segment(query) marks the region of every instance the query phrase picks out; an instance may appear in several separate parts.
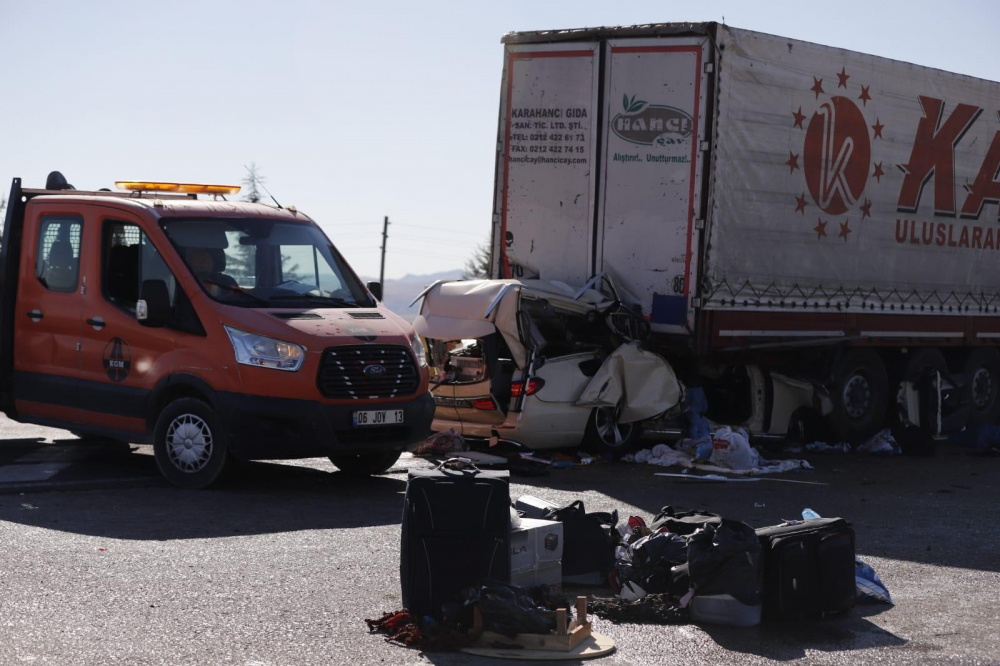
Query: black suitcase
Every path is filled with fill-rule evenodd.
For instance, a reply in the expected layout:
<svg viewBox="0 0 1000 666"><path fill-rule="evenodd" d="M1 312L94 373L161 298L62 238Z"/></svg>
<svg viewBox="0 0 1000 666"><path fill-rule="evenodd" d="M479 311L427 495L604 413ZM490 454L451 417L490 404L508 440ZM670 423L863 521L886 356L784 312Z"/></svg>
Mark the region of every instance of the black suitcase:
<svg viewBox="0 0 1000 666"><path fill-rule="evenodd" d="M761 543L764 561L763 614L766 619L800 619L847 611L853 607L856 599L855 566L855 534L850 522L840 518L822 518L789 524L756 529L756 533Z"/></svg>
<svg viewBox="0 0 1000 666"><path fill-rule="evenodd" d="M504 471L457 470L440 467L433 470L417 470L409 472L404 502L400 572L403 606L416 615L442 617L442 604L455 600L462 590L478 585L487 579L504 582L510 581L510 518L509 473Z"/></svg>

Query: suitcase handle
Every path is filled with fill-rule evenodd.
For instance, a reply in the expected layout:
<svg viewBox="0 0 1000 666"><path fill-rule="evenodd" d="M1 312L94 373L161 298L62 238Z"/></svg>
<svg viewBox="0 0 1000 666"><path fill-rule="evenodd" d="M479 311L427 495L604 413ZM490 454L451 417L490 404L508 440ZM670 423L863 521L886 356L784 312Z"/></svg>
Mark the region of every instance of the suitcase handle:
<svg viewBox="0 0 1000 666"><path fill-rule="evenodd" d="M476 473L478 473L482 471L475 465L471 459L459 457L455 457L442 461L436 468L436 470L446 470L465 471L470 470Z"/></svg>

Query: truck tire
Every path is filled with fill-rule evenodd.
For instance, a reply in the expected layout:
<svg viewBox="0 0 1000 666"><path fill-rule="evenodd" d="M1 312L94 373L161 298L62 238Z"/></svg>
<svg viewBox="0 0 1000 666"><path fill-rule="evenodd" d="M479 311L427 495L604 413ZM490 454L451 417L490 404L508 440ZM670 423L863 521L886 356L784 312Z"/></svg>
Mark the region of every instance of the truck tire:
<svg viewBox="0 0 1000 666"><path fill-rule="evenodd" d="M387 451L379 453L362 455L347 455L329 456L330 461L342 472L351 476L368 476L381 474L390 469L397 461L402 453L398 451Z"/></svg>
<svg viewBox="0 0 1000 666"><path fill-rule="evenodd" d="M180 398L168 404L157 419L154 431L154 456L159 470L170 483L183 489L203 489L209 487L219 479L229 462L229 456L226 434L215 412L207 403L195 398Z"/></svg>
<svg viewBox="0 0 1000 666"><path fill-rule="evenodd" d="M969 427L995 423L1000 415L1000 352L992 348L976 348L971 351L964 364L963 372L966 378L966 396L972 408L968 423Z"/></svg>
<svg viewBox="0 0 1000 666"><path fill-rule="evenodd" d="M840 439L853 444L862 443L876 433L883 425L888 401L888 381L884 364L877 353L869 349L849 349L840 355L834 365L831 393L833 410L829 417L830 426Z"/></svg>
<svg viewBox="0 0 1000 666"><path fill-rule="evenodd" d="M622 409L611 407L598 407L593 410L589 419L584 436L584 446L587 450L601 454L610 454L617 458L629 452L638 441L641 435L641 427L639 423L622 424L617 421Z"/></svg>

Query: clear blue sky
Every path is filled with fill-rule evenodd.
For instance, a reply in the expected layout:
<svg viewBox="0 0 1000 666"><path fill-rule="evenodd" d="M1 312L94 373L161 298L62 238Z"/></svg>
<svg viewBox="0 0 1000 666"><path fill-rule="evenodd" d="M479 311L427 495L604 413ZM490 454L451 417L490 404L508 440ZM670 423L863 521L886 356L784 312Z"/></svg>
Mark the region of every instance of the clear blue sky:
<svg viewBox="0 0 1000 666"><path fill-rule="evenodd" d="M391 217L387 276L460 268L477 243L487 238L491 215L502 37L507 31L675 21L725 20L731 25L867 52L1000 81L997 41L1000 5L996 0L937 2L639 2L511 0L443 3L426 1L334 2L20 2L0 0L0 61L3 65L0 111L0 186L6 191L14 175L39 188L49 170L60 169L77 188L111 187L116 178L240 183L244 165L255 160L267 178L267 186L283 205L294 204L317 219L361 274L377 275L382 215Z"/></svg>

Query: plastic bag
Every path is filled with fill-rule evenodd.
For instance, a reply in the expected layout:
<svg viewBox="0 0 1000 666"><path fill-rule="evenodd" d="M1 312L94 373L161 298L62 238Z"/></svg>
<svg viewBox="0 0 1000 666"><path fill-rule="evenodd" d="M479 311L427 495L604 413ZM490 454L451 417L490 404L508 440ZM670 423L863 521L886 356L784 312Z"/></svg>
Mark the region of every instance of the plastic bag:
<svg viewBox="0 0 1000 666"><path fill-rule="evenodd" d="M858 601L872 601L881 602L894 605L891 596L886 587L877 574L871 567L857 558L855 558L855 576Z"/></svg>
<svg viewBox="0 0 1000 666"><path fill-rule="evenodd" d="M893 455L900 454L901 450L893 436L890 429L884 429L878 433L862 445L857 448L857 451L873 454L886 455Z"/></svg>
<svg viewBox="0 0 1000 666"><path fill-rule="evenodd" d="M709 461L713 464L735 470L748 470L757 467L760 457L758 452L751 447L743 429L734 432L729 426L718 429L713 438L713 451Z"/></svg>

